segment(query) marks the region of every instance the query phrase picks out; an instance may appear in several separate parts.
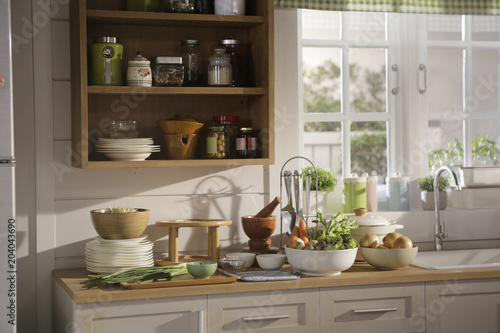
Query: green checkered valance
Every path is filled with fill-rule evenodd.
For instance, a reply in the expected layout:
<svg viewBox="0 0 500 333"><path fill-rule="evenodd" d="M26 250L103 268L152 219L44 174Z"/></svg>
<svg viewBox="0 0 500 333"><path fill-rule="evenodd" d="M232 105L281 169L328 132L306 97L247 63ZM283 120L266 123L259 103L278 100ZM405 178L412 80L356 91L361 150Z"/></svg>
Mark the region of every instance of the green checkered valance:
<svg viewBox="0 0 500 333"><path fill-rule="evenodd" d="M385 12L409 13L422 14L444 14L467 15L500 15L500 0L274 0L275 8L298 8L322 10L343 11L362 11Z"/></svg>

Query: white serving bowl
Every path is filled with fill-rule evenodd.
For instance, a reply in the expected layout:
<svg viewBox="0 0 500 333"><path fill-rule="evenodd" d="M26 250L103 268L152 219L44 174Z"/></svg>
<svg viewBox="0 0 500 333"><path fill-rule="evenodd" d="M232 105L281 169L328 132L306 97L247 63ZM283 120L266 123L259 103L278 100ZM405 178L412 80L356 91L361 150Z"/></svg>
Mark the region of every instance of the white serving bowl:
<svg viewBox="0 0 500 333"><path fill-rule="evenodd" d="M226 257L241 257L244 259L244 263L242 269L246 269L252 266L255 260L256 255L255 253L243 252L236 252L232 253L228 253L227 252Z"/></svg>
<svg viewBox="0 0 500 333"><path fill-rule="evenodd" d="M332 251L310 250L302 250L290 248L286 245L285 249L288 261L292 267L306 275L317 276L339 275L343 271L349 269L354 264L358 248Z"/></svg>
<svg viewBox="0 0 500 333"><path fill-rule="evenodd" d="M263 254L255 256L259 265L262 269L269 270L276 270L281 268L285 262L287 256L283 254Z"/></svg>
<svg viewBox="0 0 500 333"><path fill-rule="evenodd" d="M367 263L379 269L384 270L393 270L401 268L410 265L413 260L416 256L418 252L418 246L414 246L413 248L403 249L375 248L367 248L361 247L360 251Z"/></svg>

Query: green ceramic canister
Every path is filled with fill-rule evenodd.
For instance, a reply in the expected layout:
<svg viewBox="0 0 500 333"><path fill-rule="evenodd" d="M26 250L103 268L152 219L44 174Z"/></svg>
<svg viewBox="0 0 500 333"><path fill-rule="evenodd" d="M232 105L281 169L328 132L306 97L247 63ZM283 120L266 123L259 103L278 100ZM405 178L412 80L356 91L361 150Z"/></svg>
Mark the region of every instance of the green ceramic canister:
<svg viewBox="0 0 500 333"><path fill-rule="evenodd" d="M104 85L119 86L123 85L122 69L123 45L117 43L116 37L98 37L93 44L90 45L89 50L89 60L90 64L89 75L89 85Z"/></svg>
<svg viewBox="0 0 500 333"><path fill-rule="evenodd" d="M366 177L358 177L356 173L352 173L350 177L343 178L343 213L352 213L354 208L367 208L366 183Z"/></svg>

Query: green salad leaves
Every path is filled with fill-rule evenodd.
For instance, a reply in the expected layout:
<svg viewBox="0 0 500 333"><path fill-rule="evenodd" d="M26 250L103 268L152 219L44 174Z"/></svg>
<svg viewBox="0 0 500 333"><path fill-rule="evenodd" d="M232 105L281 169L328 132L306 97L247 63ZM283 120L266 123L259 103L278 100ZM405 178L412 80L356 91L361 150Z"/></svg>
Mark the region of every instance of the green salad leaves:
<svg viewBox="0 0 500 333"><path fill-rule="evenodd" d="M357 228L358 226L355 221L350 217L345 216L344 214L340 212L336 215L331 217L329 220L325 220L321 212L317 212L317 219L311 221L318 225L309 229L308 231L310 240L315 240L319 242L326 243L321 250L339 250L350 249L359 247L358 242L350 236L350 231Z"/></svg>

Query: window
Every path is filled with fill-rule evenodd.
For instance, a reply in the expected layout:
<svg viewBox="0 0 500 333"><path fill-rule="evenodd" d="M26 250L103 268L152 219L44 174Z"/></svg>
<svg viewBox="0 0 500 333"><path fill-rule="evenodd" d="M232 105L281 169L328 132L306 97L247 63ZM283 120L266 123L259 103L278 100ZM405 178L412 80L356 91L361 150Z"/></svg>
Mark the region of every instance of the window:
<svg viewBox="0 0 500 333"><path fill-rule="evenodd" d="M339 176L365 172L378 174L381 178L398 171L415 179L426 175L441 165L461 166L500 165L500 96L499 92L500 52L500 17L420 15L356 12L331 12L299 10L299 40L301 63L304 138L304 155L320 166L330 168Z"/></svg>

